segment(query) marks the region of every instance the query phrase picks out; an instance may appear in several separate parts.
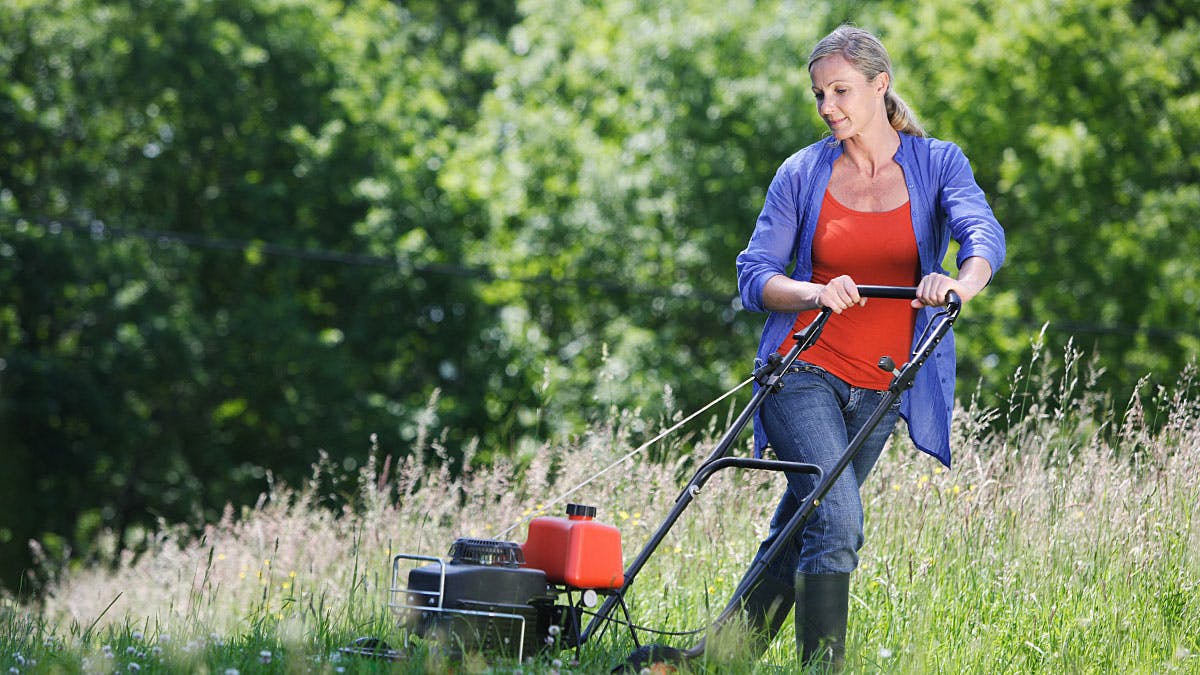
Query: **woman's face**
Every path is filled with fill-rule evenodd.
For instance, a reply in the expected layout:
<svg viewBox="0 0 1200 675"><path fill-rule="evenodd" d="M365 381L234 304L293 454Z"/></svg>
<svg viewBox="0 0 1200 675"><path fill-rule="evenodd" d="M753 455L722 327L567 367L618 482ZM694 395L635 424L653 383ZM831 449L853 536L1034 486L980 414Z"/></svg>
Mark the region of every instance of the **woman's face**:
<svg viewBox="0 0 1200 675"><path fill-rule="evenodd" d="M811 65L812 88L819 113L829 127L835 139L841 141L862 133L882 114L886 122L886 112L882 98L887 91L888 73L880 73L872 83L842 55L834 54L819 59Z"/></svg>

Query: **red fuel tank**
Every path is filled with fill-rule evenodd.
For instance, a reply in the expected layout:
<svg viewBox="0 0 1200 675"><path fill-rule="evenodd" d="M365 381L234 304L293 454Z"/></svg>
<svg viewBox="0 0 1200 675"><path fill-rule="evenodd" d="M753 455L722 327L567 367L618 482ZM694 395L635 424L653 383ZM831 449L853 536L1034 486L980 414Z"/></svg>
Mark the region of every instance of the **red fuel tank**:
<svg viewBox="0 0 1200 675"><path fill-rule="evenodd" d="M527 540L522 546L526 566L544 571L549 582L584 589L617 589L624 583L620 532L616 528L594 521L596 507L577 504L567 504L567 518L548 516L537 517L530 521Z"/></svg>

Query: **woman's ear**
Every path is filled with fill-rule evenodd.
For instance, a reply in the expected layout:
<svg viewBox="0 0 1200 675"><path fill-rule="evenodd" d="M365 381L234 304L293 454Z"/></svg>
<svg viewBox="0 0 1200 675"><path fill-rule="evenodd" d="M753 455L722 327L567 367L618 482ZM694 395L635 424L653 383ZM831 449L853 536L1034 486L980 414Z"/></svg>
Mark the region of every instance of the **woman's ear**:
<svg viewBox="0 0 1200 675"><path fill-rule="evenodd" d="M875 87L875 94L879 96L885 96L890 86L890 74L886 72L880 72L871 84Z"/></svg>

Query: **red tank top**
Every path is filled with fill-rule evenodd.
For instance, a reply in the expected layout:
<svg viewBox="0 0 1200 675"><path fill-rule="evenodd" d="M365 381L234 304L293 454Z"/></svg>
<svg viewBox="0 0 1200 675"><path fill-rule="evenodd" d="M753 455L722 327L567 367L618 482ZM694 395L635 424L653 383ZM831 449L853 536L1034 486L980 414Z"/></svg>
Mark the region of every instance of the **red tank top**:
<svg viewBox="0 0 1200 675"><path fill-rule="evenodd" d="M812 246L813 282L823 284L840 275L848 274L860 285L913 286L919 275L919 259L908 202L893 210L884 212L860 212L842 205L826 190ZM821 367L853 386L878 390L886 389L893 376L877 367L881 356L891 356L899 366L910 354L916 312L908 301L873 298L864 306L855 306L830 317L817 343L801 354L800 359ZM794 344L793 334L807 326L818 315L818 309L799 313L792 332L778 349L785 354Z"/></svg>

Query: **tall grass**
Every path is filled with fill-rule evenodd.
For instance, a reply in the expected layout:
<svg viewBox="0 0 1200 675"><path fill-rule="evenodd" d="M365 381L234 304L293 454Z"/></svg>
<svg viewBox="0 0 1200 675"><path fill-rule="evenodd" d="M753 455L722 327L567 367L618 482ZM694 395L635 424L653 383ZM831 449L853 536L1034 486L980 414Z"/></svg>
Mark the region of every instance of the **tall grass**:
<svg viewBox="0 0 1200 675"><path fill-rule="evenodd" d="M1037 344L1033 358L1014 378L1006 409L982 409L969 400L956 416L956 467L948 472L896 435L864 489L868 533L860 570L854 575L847 666L851 672L927 673L1200 672L1200 408L1194 367L1183 372L1174 386L1136 394L1118 407L1094 388L1095 366L1070 346L1061 359L1049 359ZM522 539L527 518L562 510L553 499L586 482L570 499L597 505L600 519L622 529L627 561L641 548L736 409L714 415L675 443L691 451L662 462L638 454L613 471L602 471L633 448L632 433L647 423L626 413L571 443L548 445L525 467L504 460L476 466L469 451L460 475L452 475L433 429L399 462L377 447L364 468L349 477L322 460L305 486L272 485L255 506L227 514L197 538L163 523L149 550L137 556L114 547L113 564L66 573L49 588L37 608L5 599L0 607L0 672L278 672L420 672L451 667L435 653L414 647L412 658L395 663L350 657L338 651L356 637L371 635L399 645L403 638L387 606L392 556L399 552L441 556L456 536ZM770 474L722 472L710 482L637 579L628 602L638 624L678 632L703 628L724 604L764 533L782 480ZM524 664L523 672L607 672L632 646L626 629L615 625L577 654L571 649ZM697 671L771 672L797 669L791 623L761 661L712 661L692 666ZM468 659L459 669L512 671L516 664ZM642 636L646 639L690 645L694 638ZM1145 420L1146 408L1165 411L1165 419Z"/></svg>

